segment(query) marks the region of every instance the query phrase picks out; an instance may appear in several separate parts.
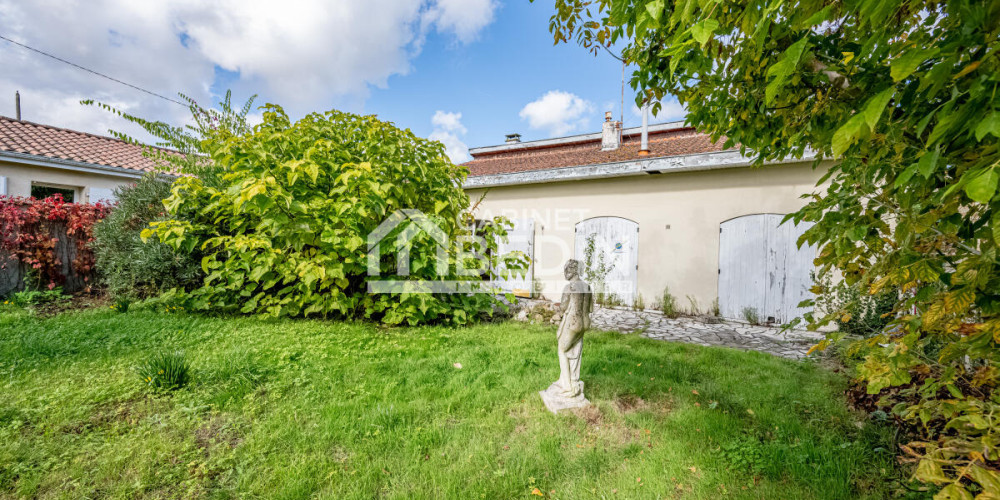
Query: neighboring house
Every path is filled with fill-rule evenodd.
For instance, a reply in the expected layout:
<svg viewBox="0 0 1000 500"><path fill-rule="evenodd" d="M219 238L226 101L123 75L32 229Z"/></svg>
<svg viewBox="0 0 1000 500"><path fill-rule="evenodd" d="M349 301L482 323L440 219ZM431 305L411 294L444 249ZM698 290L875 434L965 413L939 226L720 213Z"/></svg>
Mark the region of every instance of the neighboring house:
<svg viewBox="0 0 1000 500"><path fill-rule="evenodd" d="M155 170L155 162L143 155L143 148L117 139L34 123L0 116L0 195L45 197L55 193L62 193L65 199L76 202L112 201L114 189L124 184L133 183L144 174Z"/></svg>
<svg viewBox="0 0 1000 500"><path fill-rule="evenodd" d="M562 267L566 258L590 259L594 268L603 260L607 269L604 290L629 305L641 294L647 307L660 300L666 286L677 299L678 308L710 311L716 302L724 317L742 319L750 308L764 321L785 322L803 313L796 305L809 296L815 249L795 245L805 226L780 225L783 216L804 206L803 194L813 193L828 164L814 169L812 157L751 169L749 159L679 122L647 126L648 146L642 151L642 127L625 129L607 116L601 133L527 142L512 134L504 145L471 149L465 188L473 201L480 200L477 217L507 216L515 221L514 239L506 248L526 251L534 262L528 278L507 284L519 295L537 291L541 284L546 297L559 301Z"/></svg>

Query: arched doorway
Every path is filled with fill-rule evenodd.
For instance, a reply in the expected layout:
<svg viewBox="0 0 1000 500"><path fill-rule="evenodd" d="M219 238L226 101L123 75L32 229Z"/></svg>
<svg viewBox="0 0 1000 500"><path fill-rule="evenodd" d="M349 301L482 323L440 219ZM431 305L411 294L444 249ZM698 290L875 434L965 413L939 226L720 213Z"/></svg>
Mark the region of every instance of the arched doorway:
<svg viewBox="0 0 1000 500"><path fill-rule="evenodd" d="M576 225L575 248L575 258L589 267L591 276L590 283L594 291L615 299L625 305L632 305L636 294L637 286L638 254L638 223L625 218L608 216L591 218L580 222Z"/></svg>

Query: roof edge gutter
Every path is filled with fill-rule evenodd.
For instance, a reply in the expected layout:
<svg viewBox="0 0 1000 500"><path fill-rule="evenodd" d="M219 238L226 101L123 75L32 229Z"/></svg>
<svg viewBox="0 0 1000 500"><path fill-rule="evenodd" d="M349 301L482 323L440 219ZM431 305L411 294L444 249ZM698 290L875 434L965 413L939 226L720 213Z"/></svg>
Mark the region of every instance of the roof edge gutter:
<svg viewBox="0 0 1000 500"><path fill-rule="evenodd" d="M468 177L462 188L470 189L596 179L653 174L699 171L747 167L753 164L753 158L741 155L738 150L704 153L620 162L491 175ZM764 165L776 165L811 161L816 159L815 152L808 150L799 158L790 158L779 161L769 161Z"/></svg>
<svg viewBox="0 0 1000 500"><path fill-rule="evenodd" d="M12 163L53 168L135 179L139 178L150 172L129 169L121 167L88 163L37 155L7 151L0 151L0 160L4 160Z"/></svg>

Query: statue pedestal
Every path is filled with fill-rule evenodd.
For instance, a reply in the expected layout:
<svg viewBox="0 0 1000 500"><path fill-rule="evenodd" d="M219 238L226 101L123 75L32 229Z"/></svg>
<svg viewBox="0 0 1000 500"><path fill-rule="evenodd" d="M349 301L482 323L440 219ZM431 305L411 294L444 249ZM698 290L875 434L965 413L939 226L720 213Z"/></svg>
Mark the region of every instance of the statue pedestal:
<svg viewBox="0 0 1000 500"><path fill-rule="evenodd" d="M561 389L556 381L545 390L539 393L547 409L556 415L561 410L585 407L590 405L583 392L583 382L581 381L581 391L576 397L567 397L563 395Z"/></svg>

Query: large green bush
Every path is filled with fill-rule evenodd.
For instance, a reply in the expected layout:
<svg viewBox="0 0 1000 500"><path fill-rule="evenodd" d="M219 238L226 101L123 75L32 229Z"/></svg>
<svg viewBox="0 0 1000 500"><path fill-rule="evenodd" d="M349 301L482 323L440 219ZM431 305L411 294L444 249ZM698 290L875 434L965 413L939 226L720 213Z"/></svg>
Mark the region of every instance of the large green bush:
<svg viewBox="0 0 1000 500"><path fill-rule="evenodd" d="M123 186L116 190L117 204L107 217L95 225L92 246L102 281L113 295L147 297L171 288L191 288L198 285L203 275L198 257L191 253L180 252L158 241L143 242L140 237L141 231L147 228L151 222L164 219L166 214L162 201L171 194L171 182L155 174L151 174L144 177L135 184Z"/></svg>
<svg viewBox="0 0 1000 500"><path fill-rule="evenodd" d="M498 304L490 293L368 293L367 236L389 216L403 209L416 209L431 218L452 243L474 232L465 213L470 203L461 186L467 171L449 162L443 146L376 119L335 111L309 115L293 124L279 106L265 106L264 122L247 135L206 139L218 142L202 147L223 171L221 186L210 185L195 176L177 179L172 194L164 203L172 219L154 223L144 235L154 237L180 251L204 253L200 264L207 275L203 287L176 295L188 308L285 316L313 315L330 317L374 319L388 324L436 322L462 324L493 313ZM409 277L396 268L395 245L405 223L383 239L378 269L383 279L480 282L480 276L459 276L454 264L468 259L453 246L445 247L444 273L438 264L439 247L427 232L417 232L411 240ZM465 244L484 251L507 233L504 223L480 225L481 242ZM492 262L480 264L485 268L497 270L500 258L492 251Z"/></svg>

